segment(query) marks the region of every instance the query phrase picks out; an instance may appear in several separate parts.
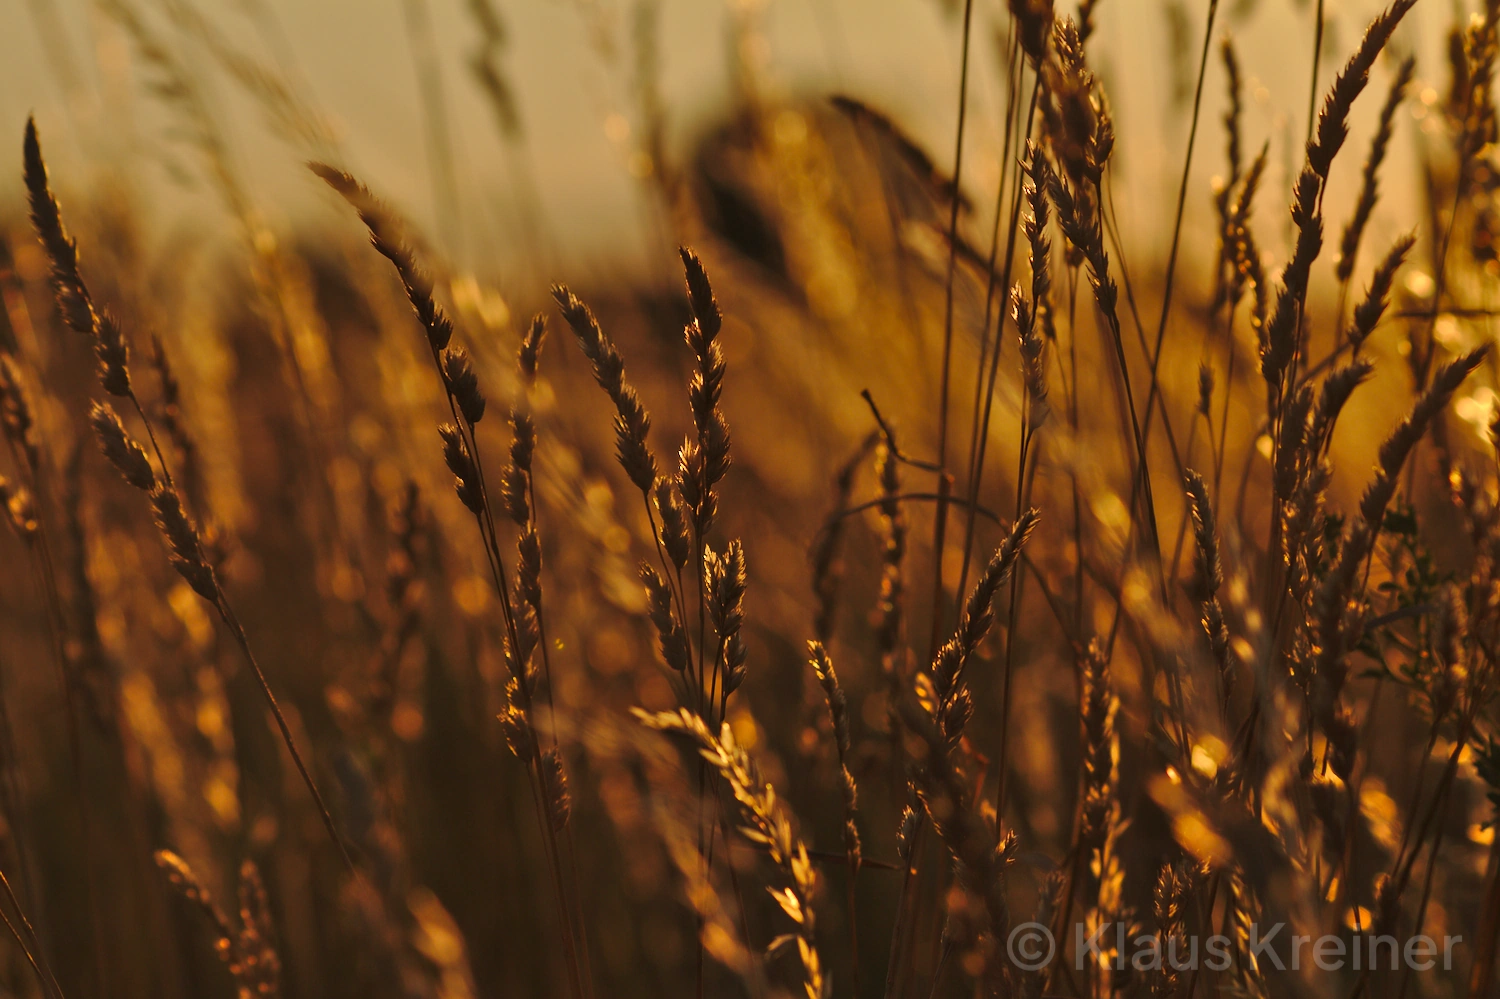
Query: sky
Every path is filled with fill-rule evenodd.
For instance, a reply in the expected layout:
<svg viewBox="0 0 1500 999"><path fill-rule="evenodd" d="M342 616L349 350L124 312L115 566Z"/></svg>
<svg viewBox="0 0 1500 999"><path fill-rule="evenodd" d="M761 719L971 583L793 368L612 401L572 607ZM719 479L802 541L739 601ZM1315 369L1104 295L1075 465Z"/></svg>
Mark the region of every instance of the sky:
<svg viewBox="0 0 1500 999"><path fill-rule="evenodd" d="M519 239L518 205L536 203L551 255L583 267L630 270L642 243L635 79L641 9L656 9L659 80L672 147L681 149L724 108L731 89L731 25L753 26L748 57L774 97L846 91L885 111L912 133L944 168L951 167L959 71L961 2L909 0L489 0L507 29L498 64L516 96L525 142L502 143L489 106L465 67L480 38L469 0L109 0L136 12L162 44L209 85L213 119L229 137L230 160L273 229L329 212L327 196L300 166L309 153L277 136L184 25L184 13L205 18L231 46L281 74L328 125L344 163L396 202L461 265L479 270L524 266L536 250ZM149 91L154 77L141 52L98 0L0 0L0 133L19 140L27 113L34 113L45 137L55 184L65 191L110 172L126 175L149 212L148 239L163 239L213 223L222 210L204 191L201 167L173 114ZM1171 99L1174 65L1196 61L1209 0L1099 0L1091 54L1106 82L1120 134L1121 222L1134 232L1155 233L1159 211L1137 209L1175 199L1188 117ZM1223 0L1215 34L1236 37L1247 82L1247 147L1269 138L1278 151L1294 149L1305 125L1313 25L1312 0ZM998 168L994 29L1002 16L1000 0L977 1L966 179L979 191ZM461 208L445 217L422 102L419 50L437 70ZM1401 39L1421 54L1418 89L1444 77L1441 42L1457 0L1422 0ZM1323 79L1328 82L1382 2L1329 0ZM1213 60L1193 182L1206 190L1221 162L1222 71ZM1361 106L1344 168L1355 172L1386 78L1381 72ZM0 204L19 195L19 169L0 177Z"/></svg>

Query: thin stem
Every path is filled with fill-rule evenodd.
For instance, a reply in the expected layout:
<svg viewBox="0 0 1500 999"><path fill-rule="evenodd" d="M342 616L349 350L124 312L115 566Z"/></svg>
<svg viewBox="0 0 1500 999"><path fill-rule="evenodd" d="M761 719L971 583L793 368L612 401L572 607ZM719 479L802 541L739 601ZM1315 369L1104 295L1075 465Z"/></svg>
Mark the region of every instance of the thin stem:
<svg viewBox="0 0 1500 999"><path fill-rule="evenodd" d="M35 951L37 961L46 975L59 999L63 996L63 992L47 960L38 934L16 896L8 879L2 870L0 870L0 886L10 901L32 947Z"/></svg>
<svg viewBox="0 0 1500 999"><path fill-rule="evenodd" d="M1016 630L1021 598L1022 573L1013 571L1011 580L1002 686L999 746L996 762L997 783L996 804L996 844L998 848L1003 836L1003 827L1008 786L1009 743L1009 723L1012 712L1012 682L1014 671L1014 651ZM1015 517L1019 519L1030 500L1031 480L1039 461L1031 446L1035 432L1027 430L1023 432L1017 479ZM1023 421L1027 419L1030 403L1029 399L1023 406Z"/></svg>
<svg viewBox="0 0 1500 999"><path fill-rule="evenodd" d="M267 702L284 742L304 782L315 802L326 830L337 848L347 872L355 875L355 867L342 837L337 830L330 812L297 747L291 730L265 675L251 649L246 634L221 587L218 591L215 606L225 624L229 629L251 669Z"/></svg>
<svg viewBox="0 0 1500 999"><path fill-rule="evenodd" d="M886 999L896 999L901 991L899 983L906 949L907 925L912 917L912 911L915 905L916 860L922 847L927 826L924 813L918 812L916 827L909 841L908 859L904 866L902 885L897 905L896 918L888 953L888 965L884 995Z"/></svg>
<svg viewBox="0 0 1500 999"><path fill-rule="evenodd" d="M26 931L24 937L5 910L0 907L0 918L19 946L38 979L44 994L63 999L63 991L47 963L32 926L3 873L0 871L0 884Z"/></svg>
<svg viewBox="0 0 1500 999"><path fill-rule="evenodd" d="M537 617L538 641L541 651L547 698L548 716L554 752L561 754L546 628L541 599L539 594L534 609ZM564 836L568 844L567 861L573 889L567 900L577 912L570 918L575 918L579 937L578 946L586 956L588 949L586 922L583 916L579 877L571 824L564 826ZM529 503L529 528L538 533L537 526L538 509L533 474L527 471L527 487ZM580 966L587 981L588 993L593 994L592 963L584 959ZM540 580L538 580L538 593L540 594Z"/></svg>
<svg viewBox="0 0 1500 999"><path fill-rule="evenodd" d="M1216 504L1220 502L1223 468L1226 455L1230 402L1234 386L1234 376L1237 353L1234 331L1234 317L1237 304L1231 301L1228 306L1224 328L1226 356L1226 367L1218 442L1214 463L1214 496Z"/></svg>
<svg viewBox="0 0 1500 999"><path fill-rule="evenodd" d="M982 415L977 422L979 440L972 450L974 458L969 471L968 482L969 515L967 519L963 562L957 592L961 595L965 589L972 556L975 521L974 516L987 450L989 431L1005 322L1005 310L1001 309L996 332L996 349L990 360ZM1022 201L1023 185L1018 171L1012 198L1006 258L1002 278L1002 296L1009 289L1016 253L1017 234ZM1034 80L1027 116L1026 140L1031 137L1040 91L1040 78Z"/></svg>
<svg viewBox="0 0 1500 999"><path fill-rule="evenodd" d="M946 470L947 464L950 388L954 326L954 298L958 245L957 237L967 105L968 73L974 0L965 0L963 23L959 102L955 144L953 186L949 225L949 256L947 269L938 433L938 464ZM940 497L934 531L934 577L932 603L933 625L929 655L935 654L941 630L943 587L943 556L947 523L947 507L952 478L944 472L940 480Z"/></svg>
<svg viewBox="0 0 1500 999"><path fill-rule="evenodd" d="M1173 233L1164 282L1163 299L1153 352L1150 359L1151 381L1146 404L1144 441L1149 443L1152 415L1159 388L1159 366L1172 305L1175 282L1175 272L1178 258L1193 156L1200 119L1203 92L1219 0L1210 0L1205 28L1188 142L1179 187Z"/></svg>
<svg viewBox="0 0 1500 999"><path fill-rule="evenodd" d="M1023 69L1017 37L1014 32L1011 38L1005 130L1002 143L1001 169L995 192L994 220L988 261L984 319L980 331L980 354L978 360L973 402L967 480L971 503L977 491L976 469L982 466L979 451L982 439L981 420L988 418L988 407L983 406L986 360L991 368L996 365L1003 348L1004 310L996 327L993 358L988 357L989 330L994 311L995 293L999 277L996 268L1006 189L1012 163L1011 152ZM1008 291L1010 269L1014 253L1019 204L1020 176L1017 172L1017 191L1010 215L1007 244L1006 273L1001 292L1002 298ZM963 560L956 592L961 594L965 591L972 554L974 521L971 507L967 518Z"/></svg>
<svg viewBox="0 0 1500 999"><path fill-rule="evenodd" d="M1319 89L1318 82L1325 24L1325 0L1317 0L1315 15L1314 43L1311 72L1305 142L1311 142L1315 123L1316 100Z"/></svg>

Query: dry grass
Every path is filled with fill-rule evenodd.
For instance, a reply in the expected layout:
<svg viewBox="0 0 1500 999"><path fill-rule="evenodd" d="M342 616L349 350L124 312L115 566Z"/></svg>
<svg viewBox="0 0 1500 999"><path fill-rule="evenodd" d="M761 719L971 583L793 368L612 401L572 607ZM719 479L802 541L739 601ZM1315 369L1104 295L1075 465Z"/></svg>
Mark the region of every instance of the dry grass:
<svg viewBox="0 0 1500 999"><path fill-rule="evenodd" d="M1500 270L1494 77L1500 2L1454 24L1447 66L1424 66L1403 35L1412 0L1377 10L1330 81L1314 70L1305 144L1262 134L1246 98L1260 55L1230 38L1216 1L1179 70L1185 148L1157 217L1165 260L1120 225L1113 182L1123 147L1105 87L1103 5L1014 0L997 11L965 0L947 21L960 47L955 163L964 163L986 24L999 25L999 167L987 192L859 99L778 103L750 85L732 118L674 163L653 84L637 80L653 166L642 197L679 249L680 285L533 287L504 302L485 276L456 272L396 207L404 193L357 180L311 102L185 5L168 15L197 48L185 59L128 2L109 5L185 126L239 238L209 296L148 277L124 213L80 176L50 176L36 124L19 136L25 194L0 242L0 419L9 571L0 583L0 989L27 996L628 996L1361 997L1493 997L1500 932L1500 429L1492 304ZM254 101L336 196L335 226L273 234L239 176L198 57ZM1321 968L1292 939L1331 936L1340 946L1462 936L1445 968ZM410 3L446 238L462 212L425 5ZM513 153L524 140L498 12L477 0L473 70ZM1224 963L1139 964L1141 953L1173 954L1219 933ZM1012 934L1047 928L1056 959L1034 966ZM1192 165L1223 149L1212 191Z"/></svg>

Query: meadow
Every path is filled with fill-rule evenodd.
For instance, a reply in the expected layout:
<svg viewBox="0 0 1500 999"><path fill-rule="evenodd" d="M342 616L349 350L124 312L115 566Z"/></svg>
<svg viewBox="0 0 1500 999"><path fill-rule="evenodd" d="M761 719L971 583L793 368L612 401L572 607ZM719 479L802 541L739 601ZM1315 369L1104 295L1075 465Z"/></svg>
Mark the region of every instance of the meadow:
<svg viewBox="0 0 1500 999"><path fill-rule="evenodd" d="M96 12L162 122L158 168L188 184L137 183L117 165L74 155L87 120L55 107L17 120L0 208L0 500L0 990L36 999L612 996L1488 999L1500 995L1500 365L1493 346L1500 285L1500 2L1265 0L921 0L954 45L952 126L936 145L857 91L768 86L756 3L731 3L725 52L734 96L684 137L655 75L673 5L633 4L629 128L613 116L638 208L614 271L551 252L510 67L506 4L466 0L475 55L454 65L432 46L426 0L405 0L433 184L414 190L363 167L298 73L187 0L98 0ZM491 209L455 179L452 134L497 128L512 182L505 275L453 235ZM1135 7L1165 16L1172 99L1158 115L1116 114L1112 100ZM255 114L318 211L278 212L249 174L232 107ZM35 34L61 79L57 26L39 3L0 22ZM481 95L489 121L449 114L443 77ZM1296 105L1268 116L1262 75L1295 80ZM163 233L159 214L192 203L211 221ZM849 25L821 20L831 52ZM270 25L274 4L241 4Z"/></svg>

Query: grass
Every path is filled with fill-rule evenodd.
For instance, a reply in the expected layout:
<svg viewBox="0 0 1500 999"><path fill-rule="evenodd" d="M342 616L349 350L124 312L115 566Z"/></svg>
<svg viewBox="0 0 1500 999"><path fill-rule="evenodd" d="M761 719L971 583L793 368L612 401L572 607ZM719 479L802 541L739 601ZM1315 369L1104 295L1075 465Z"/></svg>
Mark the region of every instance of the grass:
<svg viewBox="0 0 1500 999"><path fill-rule="evenodd" d="M454 268L400 209L405 194L357 173L299 87L183 7L168 15L201 48L179 53L131 3L109 7L181 122L238 236L207 297L152 277L108 193L58 169L34 121L18 137L25 194L1 240L0 413L9 459L0 473L11 570L0 581L0 985L17 996L345 996L1154 997L1492 997L1500 932L1500 422L1494 349L1497 2L1454 22L1447 65L1423 65L1407 38L1411 0L1376 9L1328 80L1337 10L1255 10L1313 39L1308 120L1262 134L1246 107L1260 54L1229 36L1243 12L1202 4L1203 43L1182 57L1182 155L1151 207L1167 253L1157 262L1115 209L1120 152L1154 139L1118 125L1106 88L1111 4L1012 3L951 5L958 103L951 170L862 100L752 98L676 163L653 81L635 81L651 138L640 173L652 226L674 235L681 284L622 287L556 266L558 284L509 292ZM338 214L273 233L236 167L204 66L225 74L294 144ZM412 0L427 138L448 243L465 213L429 11ZM473 69L513 156L525 160L501 20L481 1ZM993 201L970 200L980 73L1002 84ZM1437 967L1315 963L1296 938L1367 954L1426 935L1437 938ZM1152 963L1215 936L1223 961ZM1197 180L1215 128L1224 154L1211 190ZM1042 963L1016 941L1045 930L1058 949ZM982 65L987 27L1000 30L995 66Z"/></svg>

